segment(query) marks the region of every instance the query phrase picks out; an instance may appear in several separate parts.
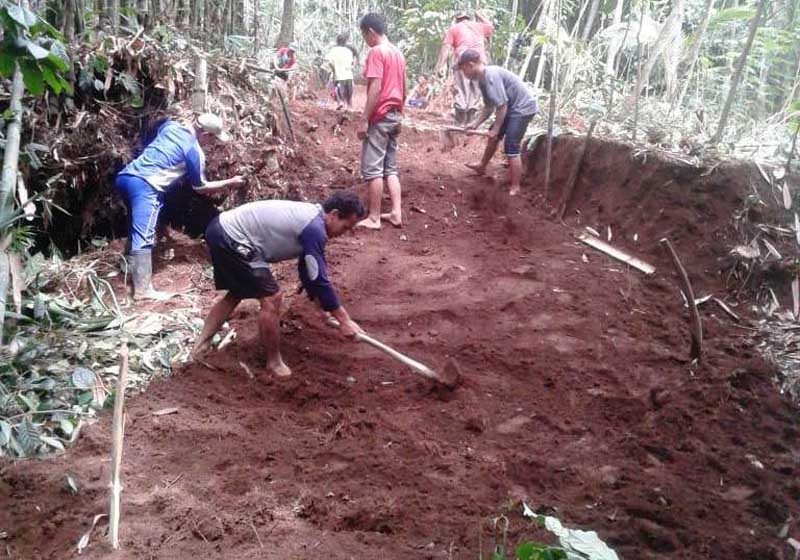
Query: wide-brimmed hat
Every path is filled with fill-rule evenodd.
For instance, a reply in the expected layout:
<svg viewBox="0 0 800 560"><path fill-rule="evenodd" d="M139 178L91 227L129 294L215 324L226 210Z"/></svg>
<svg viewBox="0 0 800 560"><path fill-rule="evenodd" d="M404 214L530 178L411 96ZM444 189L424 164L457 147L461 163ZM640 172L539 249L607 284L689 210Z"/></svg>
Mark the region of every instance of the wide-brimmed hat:
<svg viewBox="0 0 800 560"><path fill-rule="evenodd" d="M231 137L225 132L222 118L215 114L211 113L203 113L197 117L197 124L202 130L215 136L220 142L227 142Z"/></svg>

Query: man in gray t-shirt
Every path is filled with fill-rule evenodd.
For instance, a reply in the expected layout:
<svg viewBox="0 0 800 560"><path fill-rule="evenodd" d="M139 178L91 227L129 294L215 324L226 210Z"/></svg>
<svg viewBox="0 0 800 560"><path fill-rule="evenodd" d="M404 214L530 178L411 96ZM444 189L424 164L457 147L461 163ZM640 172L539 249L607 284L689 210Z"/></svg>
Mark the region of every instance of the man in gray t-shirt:
<svg viewBox="0 0 800 560"><path fill-rule="evenodd" d="M196 357L209 349L211 339L243 299L258 299L261 304L258 321L261 342L266 354L268 370L280 377L290 376L291 371L283 361L280 350L279 320L281 304L281 292L268 264L298 258L298 273L303 287L310 298L318 301L321 308L339 321L341 332L350 338L363 331L349 316L328 279L325 250L328 239L339 236L350 230L367 213L355 192L337 191L321 205L287 200L268 200L253 202L222 213L210 223L206 231L206 239L213 266L216 289L228 291L210 310L192 353Z"/></svg>
<svg viewBox="0 0 800 560"><path fill-rule="evenodd" d="M520 153L522 139L529 123L538 112L537 103L520 78L502 67L486 65L477 51L468 49L460 56L458 66L468 78L477 80L484 100L484 107L481 113L465 128L474 129L488 119L491 114L495 112L495 121L488 133L489 137L481 162L467 165L477 173L483 175L499 144L500 139L504 138L504 151L509 163L510 194L515 195L519 193L521 177L521 162Z"/></svg>

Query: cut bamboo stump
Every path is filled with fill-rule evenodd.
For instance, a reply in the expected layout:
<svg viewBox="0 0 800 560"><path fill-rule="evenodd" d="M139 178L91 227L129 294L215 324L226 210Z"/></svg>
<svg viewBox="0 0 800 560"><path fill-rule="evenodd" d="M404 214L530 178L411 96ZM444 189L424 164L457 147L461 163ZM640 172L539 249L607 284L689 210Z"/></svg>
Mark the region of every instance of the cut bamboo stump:
<svg viewBox="0 0 800 560"><path fill-rule="evenodd" d="M124 395L128 373L128 351L127 342L123 342L120 352L122 360L118 379L114 404L112 432L111 475L109 484L110 490L109 523L109 541L114 549L119 549L119 544L120 501L122 488L121 481L121 466L123 447L124 425Z"/></svg>
<svg viewBox="0 0 800 560"><path fill-rule="evenodd" d="M207 94L208 90L207 67L207 60L203 57L198 55L195 61L195 79L191 98L192 108L196 114L204 113L207 109Z"/></svg>
<svg viewBox="0 0 800 560"><path fill-rule="evenodd" d="M696 303L694 292L685 269L673 247L668 239L664 238L659 241L665 248L669 254L672 260L680 281L681 289L689 306L690 316L690 324L691 342L690 355L691 359L701 362L702 356L702 339L703 339L701 318Z"/></svg>

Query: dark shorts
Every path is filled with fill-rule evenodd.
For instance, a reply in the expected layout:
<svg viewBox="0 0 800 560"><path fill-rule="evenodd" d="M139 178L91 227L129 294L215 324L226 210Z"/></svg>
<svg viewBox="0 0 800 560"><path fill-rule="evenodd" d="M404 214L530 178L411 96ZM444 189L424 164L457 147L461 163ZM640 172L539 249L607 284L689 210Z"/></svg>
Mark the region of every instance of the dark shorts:
<svg viewBox="0 0 800 560"><path fill-rule="evenodd" d="M504 154L509 157L520 156L521 143L529 123L536 114L524 116L516 115L508 115L505 119L499 133L499 137L504 139Z"/></svg>
<svg viewBox="0 0 800 560"><path fill-rule="evenodd" d="M270 270L266 265L251 266L251 262L255 257L251 248L238 244L227 235L219 222L219 218L215 217L208 226L205 234L213 266L215 286L217 290L226 290L239 299L259 299L277 294L279 287Z"/></svg>
<svg viewBox="0 0 800 560"><path fill-rule="evenodd" d="M353 79L349 80L344 80L336 81L335 85L336 89L336 96L338 101L343 102L350 103L352 99L353 91Z"/></svg>

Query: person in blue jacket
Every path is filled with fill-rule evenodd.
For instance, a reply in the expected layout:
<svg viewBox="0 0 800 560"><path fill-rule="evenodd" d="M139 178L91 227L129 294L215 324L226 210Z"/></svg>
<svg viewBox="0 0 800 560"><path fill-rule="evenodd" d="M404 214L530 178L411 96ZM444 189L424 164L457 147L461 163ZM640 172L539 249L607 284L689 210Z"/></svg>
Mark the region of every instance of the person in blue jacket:
<svg viewBox="0 0 800 560"><path fill-rule="evenodd" d="M206 240L212 261L216 288L228 293L211 308L191 354L196 358L209 349L211 339L243 299L259 299L261 307L258 316L260 338L267 357L267 368L278 377L291 376L291 371L283 361L280 351L279 321L282 296L278 285L269 268L269 264L298 257L298 272L303 288L311 299L318 302L323 311L337 319L342 333L350 338L363 331L351 318L339 300L328 278L324 251L329 238L337 237L352 229L356 223L366 215L366 210L355 192L336 191L322 205L288 200L268 200L252 202L222 213L211 221L206 230Z"/></svg>
<svg viewBox="0 0 800 560"><path fill-rule="evenodd" d="M221 118L213 114L208 113L199 115L193 124L188 125L172 120L167 120L160 125L154 138L144 149L142 153L119 172L114 185L124 199L128 210L128 258L132 279L134 299L162 299L169 296L154 289L152 283L152 250L155 242L157 221L168 189L186 179L195 191L206 195L244 184L244 179L240 176L218 181L207 181L205 177L205 158L203 147L212 148L219 142L227 142L228 136L224 131Z"/></svg>

